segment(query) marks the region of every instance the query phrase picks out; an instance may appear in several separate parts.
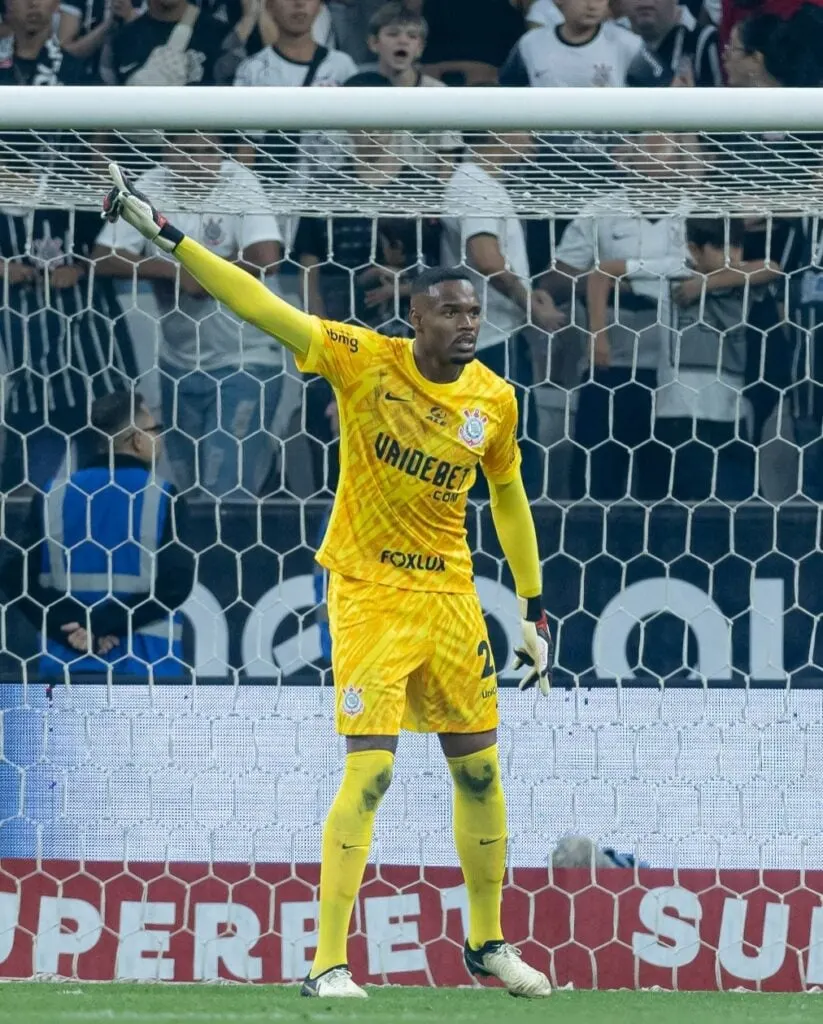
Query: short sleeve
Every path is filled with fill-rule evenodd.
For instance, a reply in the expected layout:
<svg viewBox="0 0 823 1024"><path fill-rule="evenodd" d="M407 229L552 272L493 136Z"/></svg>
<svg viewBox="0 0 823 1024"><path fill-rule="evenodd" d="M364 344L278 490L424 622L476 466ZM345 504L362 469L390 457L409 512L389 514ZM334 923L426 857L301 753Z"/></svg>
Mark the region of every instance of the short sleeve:
<svg viewBox="0 0 823 1024"><path fill-rule="evenodd" d="M248 57L240 63L236 71L233 86L242 87L251 87L254 83L253 72L254 62L254 57Z"/></svg>
<svg viewBox="0 0 823 1024"><path fill-rule="evenodd" d="M501 86L516 87L530 87L530 80L528 72L519 43L514 46L499 73L499 82Z"/></svg>
<svg viewBox="0 0 823 1024"><path fill-rule="evenodd" d="M555 255L555 259L579 270L589 270L595 263L594 225L590 218L577 218L568 225L557 248Z"/></svg>
<svg viewBox="0 0 823 1024"><path fill-rule="evenodd" d="M372 331L347 324L315 318L316 325L308 352L303 356L295 355L298 369L302 372L319 374L324 377L337 389L344 390L356 382L372 361L377 351L390 341Z"/></svg>
<svg viewBox="0 0 823 1024"><path fill-rule="evenodd" d="M475 166L464 164L456 170L448 189L448 197L449 203L460 209L476 209L478 204L478 193L488 192L487 184L478 178ZM497 216L469 216L463 215L453 219L452 223L459 228L461 247L461 251L471 238L480 235L489 235L499 239L505 228L505 220Z"/></svg>
<svg viewBox="0 0 823 1024"><path fill-rule="evenodd" d="M489 480L497 484L505 484L515 478L519 472L521 461L521 454L517 436L518 414L516 401L513 389L509 386L506 391L501 419L491 443L482 457L481 462L484 473Z"/></svg>
<svg viewBox="0 0 823 1024"><path fill-rule="evenodd" d="M243 250L258 242L274 241L283 244L283 235L278 218L271 213L262 212L258 213L248 213L242 216L239 241L239 246ZM240 165L235 165L236 171L235 186L239 186L247 200L257 199L255 206L262 211L269 205L264 192L257 178L251 170Z"/></svg>
<svg viewBox="0 0 823 1024"><path fill-rule="evenodd" d="M358 73L358 68L352 57L347 53L343 51L332 51L334 58L334 69L332 73L332 79L338 85L342 85L350 78Z"/></svg>

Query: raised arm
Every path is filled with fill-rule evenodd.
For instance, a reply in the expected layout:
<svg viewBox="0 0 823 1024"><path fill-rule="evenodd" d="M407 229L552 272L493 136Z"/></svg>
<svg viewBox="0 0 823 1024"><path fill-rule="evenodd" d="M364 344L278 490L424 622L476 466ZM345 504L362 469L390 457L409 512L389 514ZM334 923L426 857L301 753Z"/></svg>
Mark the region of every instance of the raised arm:
<svg viewBox="0 0 823 1024"><path fill-rule="evenodd" d="M113 222L120 217L165 252L172 254L213 297L233 311L237 316L273 336L298 356L305 356L321 327L318 318L306 314L271 292L260 280L239 267L216 255L175 228L155 209L147 198L133 188L117 165L109 164L109 170L115 185L104 201L103 215Z"/></svg>

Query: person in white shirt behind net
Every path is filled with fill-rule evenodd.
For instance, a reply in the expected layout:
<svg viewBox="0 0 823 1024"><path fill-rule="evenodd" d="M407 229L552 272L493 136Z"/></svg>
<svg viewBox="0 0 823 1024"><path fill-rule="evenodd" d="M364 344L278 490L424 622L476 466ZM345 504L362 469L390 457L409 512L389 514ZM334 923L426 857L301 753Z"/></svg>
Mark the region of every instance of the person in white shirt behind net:
<svg viewBox="0 0 823 1024"><path fill-rule="evenodd" d="M121 219L102 228L93 255L96 275L151 280L160 315L160 360L163 421L170 428L165 445L177 487L183 492L197 485L216 497L258 495L271 467L275 441L269 431L282 387L282 348L265 333L235 317L208 294L193 277L165 255L161 255L133 228ZM272 288L282 253L282 238L278 219L268 212L269 204L252 170L223 156L216 137L196 135L171 135L166 163L151 168L139 180L138 187L164 199L169 209L180 209L174 182L195 182L209 195L202 203L202 213L174 212L186 233L218 255L232 260ZM250 207L261 212L249 214L223 213L226 194L244 195Z"/></svg>
<svg viewBox="0 0 823 1024"><path fill-rule="evenodd" d="M751 297L747 279L756 285L767 274L762 267L743 263L744 225L742 219L697 218L686 221L686 236L695 287L674 286L675 301L670 305L672 331L668 345L663 347L658 370L658 389L655 400L655 436L662 444L656 449L661 463L656 475L661 497L670 496L683 501L701 501L713 497L734 502L755 496L755 460L746 425L745 379L749 333L747 320Z"/></svg>
<svg viewBox="0 0 823 1024"><path fill-rule="evenodd" d="M444 266L465 265L472 271L476 288L484 304L484 316L477 343L478 358L498 374L511 376L507 339L528 323L550 334L565 325L566 319L557 309L547 292L531 290L530 272L524 230L504 180L505 169L520 160L531 148L531 137L526 133L471 132L463 135L471 156L456 167L444 196L444 210L456 213L443 219L441 261ZM484 214L471 213L482 204Z"/></svg>
<svg viewBox="0 0 823 1024"><path fill-rule="evenodd" d="M642 40L631 32L611 20L609 0L558 0L557 6L563 17L562 23L530 30L517 42L500 72L499 81L502 86L543 87L625 87L629 67L643 46Z"/></svg>
<svg viewBox="0 0 823 1024"><path fill-rule="evenodd" d="M532 288L524 228L505 182L507 170L522 160L531 149L533 139L526 133L471 132L463 135L470 156L455 168L444 197L444 209L452 214L442 220L441 263L446 266L465 265L471 272L485 312L477 341L477 358L497 373L510 379L516 376L511 339L528 326L530 345L547 350L553 335L564 327L567 317L556 308L548 292ZM524 452L527 480L537 471L533 449ZM476 484L475 497L485 497L482 479ZM541 432L540 441L544 444L552 444ZM552 464L553 454L551 449L547 460Z"/></svg>
<svg viewBox="0 0 823 1024"><path fill-rule="evenodd" d="M572 497L588 497L602 501L616 501L631 495L645 501L656 494L652 423L653 398L662 346L669 344L667 275L679 269L685 274L686 256L684 219L677 215L662 217L627 215L577 218L567 226L556 252L557 270L575 281L577 296L586 296L586 318L589 334L582 384L579 389L574 435L576 444L572 468ZM614 301L619 287L619 304ZM583 311L575 310L575 320Z"/></svg>

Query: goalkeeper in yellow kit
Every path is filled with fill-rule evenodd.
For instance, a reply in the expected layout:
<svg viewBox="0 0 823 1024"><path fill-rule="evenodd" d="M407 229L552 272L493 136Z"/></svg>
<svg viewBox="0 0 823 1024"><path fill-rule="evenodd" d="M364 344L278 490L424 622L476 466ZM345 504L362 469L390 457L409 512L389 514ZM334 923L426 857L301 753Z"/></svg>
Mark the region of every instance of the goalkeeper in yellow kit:
<svg viewBox="0 0 823 1024"><path fill-rule="evenodd" d="M317 560L330 570L329 604L338 731L348 738L344 777L324 825L320 887L319 936L313 968L301 987L304 996L366 997L346 967L349 922L366 867L376 810L390 784L399 729L438 733L454 783L453 831L469 899L469 929L464 952L467 969L476 976L499 978L512 994L537 997L552 992L547 976L523 962L517 949L504 941L501 929L501 900L506 858L506 812L496 748L497 684L486 627L474 584L465 527L466 501L479 463L489 481L493 522L516 583L521 608L523 644L517 658L531 667L521 685L549 691L552 643L541 599L541 573L534 525L520 474L516 403L512 387L474 358L482 307L465 270L436 270L423 273L414 284L410 318L416 332L415 340L388 338L366 329L324 321L295 309L250 276L173 228L112 164L110 170L115 186L104 201L104 217L122 218L178 261L219 301L293 350L301 370L323 374L335 388L341 421L341 472L333 513Z"/></svg>

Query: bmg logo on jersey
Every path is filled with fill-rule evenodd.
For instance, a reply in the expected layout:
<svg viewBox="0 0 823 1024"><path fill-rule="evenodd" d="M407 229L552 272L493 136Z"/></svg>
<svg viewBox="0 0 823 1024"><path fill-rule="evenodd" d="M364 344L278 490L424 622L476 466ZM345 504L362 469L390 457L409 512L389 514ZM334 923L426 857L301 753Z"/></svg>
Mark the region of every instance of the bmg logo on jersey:
<svg viewBox="0 0 823 1024"><path fill-rule="evenodd" d="M359 343L357 338L353 336L327 328L327 335L331 341L345 345L353 355L359 351Z"/></svg>
<svg viewBox="0 0 823 1024"><path fill-rule="evenodd" d="M384 550L380 554L380 562L384 564L390 564L396 568L430 572L445 572L445 559L438 555L427 555L397 551Z"/></svg>

